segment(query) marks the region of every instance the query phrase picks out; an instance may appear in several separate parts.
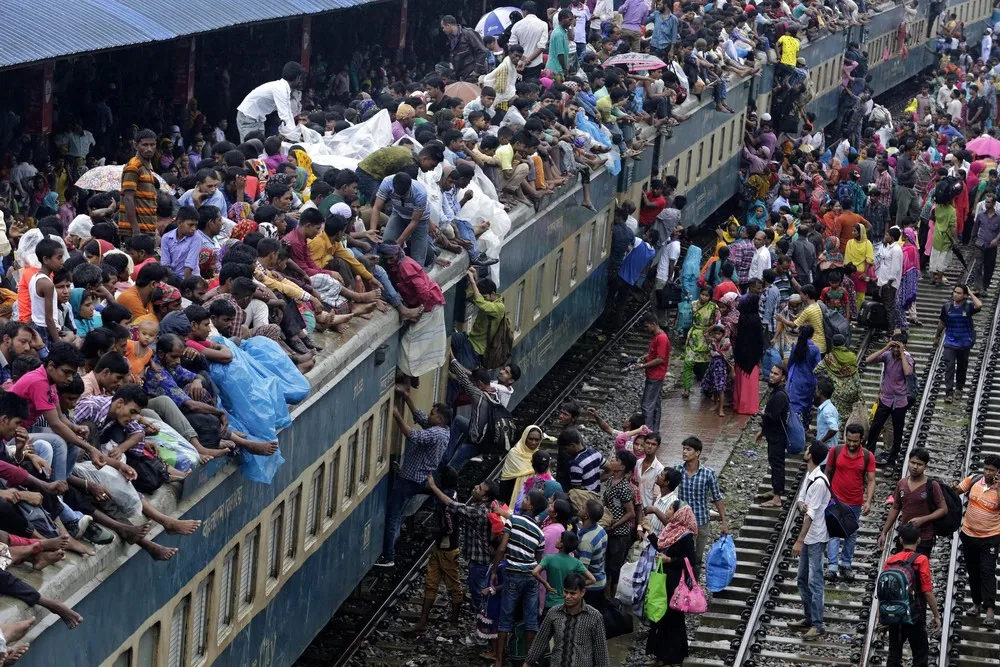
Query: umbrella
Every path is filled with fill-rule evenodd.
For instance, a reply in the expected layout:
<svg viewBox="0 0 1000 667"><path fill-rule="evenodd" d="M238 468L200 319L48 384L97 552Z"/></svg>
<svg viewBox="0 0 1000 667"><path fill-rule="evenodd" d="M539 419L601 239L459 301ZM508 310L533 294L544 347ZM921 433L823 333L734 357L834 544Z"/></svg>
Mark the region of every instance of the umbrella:
<svg viewBox="0 0 1000 667"><path fill-rule="evenodd" d="M95 167L84 173L75 183L77 187L88 190L101 191L109 191L120 190L124 165L108 165ZM153 173L161 190L168 186L159 174Z"/></svg>
<svg viewBox="0 0 1000 667"><path fill-rule="evenodd" d="M510 15L513 12L522 12L518 7L502 7L493 10L482 16L474 29L482 36L498 36L504 33L505 29L511 24Z"/></svg>
<svg viewBox="0 0 1000 667"><path fill-rule="evenodd" d="M654 55L632 52L609 57L603 64L604 68L615 66L627 68L629 71L652 70L664 68L668 65L662 60Z"/></svg>
<svg viewBox="0 0 1000 667"><path fill-rule="evenodd" d="M979 156L988 156L995 159L1000 158L1000 140L987 135L981 136L968 142L966 148Z"/></svg>
<svg viewBox="0 0 1000 667"><path fill-rule="evenodd" d="M466 82L455 82L447 86L444 91L446 96L460 99L463 104L467 104L481 95L481 89L477 85Z"/></svg>

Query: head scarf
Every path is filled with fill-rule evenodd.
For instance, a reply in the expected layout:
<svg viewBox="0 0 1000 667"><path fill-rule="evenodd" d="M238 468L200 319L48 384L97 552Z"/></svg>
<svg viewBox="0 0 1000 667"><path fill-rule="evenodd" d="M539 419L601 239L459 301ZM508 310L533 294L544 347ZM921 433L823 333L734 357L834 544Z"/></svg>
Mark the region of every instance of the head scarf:
<svg viewBox="0 0 1000 667"><path fill-rule="evenodd" d="M42 199L41 206L54 211L58 209L58 202L59 196L57 192L53 191L48 191Z"/></svg>
<svg viewBox="0 0 1000 667"><path fill-rule="evenodd" d="M759 311L760 294L749 294L739 305L739 318L736 328L733 356L735 364L747 374L753 373L755 367L759 364L765 348ZM732 333L730 335L732 341Z"/></svg>
<svg viewBox="0 0 1000 667"><path fill-rule="evenodd" d="M845 264L851 264L860 270L866 261L874 262L872 243L868 242L866 229L863 224L857 223L855 227L860 227L860 239L856 241L853 237L847 243L844 255L844 260Z"/></svg>
<svg viewBox="0 0 1000 667"><path fill-rule="evenodd" d="M299 149L292 149L292 153L296 160L297 165L296 174L296 182L295 187L296 191L300 193L311 186L316 179L312 169L312 161L308 154L303 150ZM300 169L304 171L305 179L304 184L300 187L298 184L300 177ZM303 199L308 199L308 196Z"/></svg>
<svg viewBox="0 0 1000 667"><path fill-rule="evenodd" d="M398 106L395 113L395 118L398 120L405 120L413 118L415 115L415 109L411 105L403 103Z"/></svg>
<svg viewBox="0 0 1000 667"><path fill-rule="evenodd" d="M903 229L903 235L900 240L905 239L909 243L905 243L902 248L903 252L903 272L904 274L912 270L919 270L919 252L916 234L912 228L907 227Z"/></svg>
<svg viewBox="0 0 1000 667"><path fill-rule="evenodd" d="M843 262L843 256L840 250L839 238L832 236L827 236L824 241L824 253L828 262Z"/></svg>
<svg viewBox="0 0 1000 667"><path fill-rule="evenodd" d="M759 229L764 229L769 218L767 206L763 201L757 200L749 208L747 216L747 226L755 226ZM759 206L763 211L762 215L757 215L756 210Z"/></svg>
<svg viewBox="0 0 1000 667"><path fill-rule="evenodd" d="M534 470L531 464L531 460L535 450L530 449L527 445L528 435L533 431L538 431L543 441L548 437L539 425L530 425L524 429L518 442L507 454L504 459L500 480L509 480L534 475Z"/></svg>
<svg viewBox="0 0 1000 667"><path fill-rule="evenodd" d="M252 209L250 204L246 202L236 202L229 208L228 217L236 223L230 235L231 239L242 240L246 234L257 231L259 225L252 219Z"/></svg>
<svg viewBox="0 0 1000 667"><path fill-rule="evenodd" d="M161 283L156 283L156 287L160 290L160 298L152 301L153 305L162 305L177 300L181 300L181 295L178 289L166 283L159 282Z"/></svg>
<svg viewBox="0 0 1000 667"><path fill-rule="evenodd" d="M276 226L272 223L258 223L256 231L262 234L266 238L276 239L278 236L278 231Z"/></svg>
<svg viewBox="0 0 1000 667"><path fill-rule="evenodd" d="M91 231L94 224L88 215L82 214L77 216L70 222L66 234L76 236L82 240L91 238Z"/></svg>
<svg viewBox="0 0 1000 667"><path fill-rule="evenodd" d="M206 247L202 247L199 253L198 261L200 273L204 276L214 273L216 267L217 255L216 251L214 249Z"/></svg>
<svg viewBox="0 0 1000 667"><path fill-rule="evenodd" d="M80 308L88 291L83 288L71 288L69 299L77 334L83 336L90 332L90 331L103 325L102 319L100 313L94 311L89 319L83 319L80 314Z"/></svg>
<svg viewBox="0 0 1000 667"><path fill-rule="evenodd" d="M395 257L398 259L402 259L403 255L403 250L399 245L389 242L384 242L379 244L376 250L377 254L384 257Z"/></svg>
<svg viewBox="0 0 1000 667"><path fill-rule="evenodd" d="M698 536L698 527L696 519L690 506L686 504L682 503L659 534L657 546L660 551L667 549L689 533L694 536Z"/></svg>
<svg viewBox="0 0 1000 667"><path fill-rule="evenodd" d="M190 332L191 326L189 318L181 311L175 311L166 315L161 321L159 325L160 329L160 334L175 334L184 337Z"/></svg>

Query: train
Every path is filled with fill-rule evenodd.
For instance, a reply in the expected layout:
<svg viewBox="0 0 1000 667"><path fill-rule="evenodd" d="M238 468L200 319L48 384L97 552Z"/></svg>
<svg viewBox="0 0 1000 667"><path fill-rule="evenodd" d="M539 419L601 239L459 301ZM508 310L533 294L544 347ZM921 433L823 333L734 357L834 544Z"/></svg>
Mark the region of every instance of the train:
<svg viewBox="0 0 1000 667"><path fill-rule="evenodd" d="M48 596L65 600L86 619L80 629L70 630L48 613L30 632L31 649L20 661L27 666L176 667L218 664L252 667L291 666L371 568L381 552L391 462L403 455L403 441L391 418L402 327L395 313L382 313L339 341L309 375L311 395L294 409L292 424L278 435L285 461L270 485L248 482L233 463L215 462L197 470L184 483L180 493L162 490L150 500L165 512L204 522L194 537L154 534L156 542L181 549L168 564L156 563L136 547L116 542L86 560L75 556L39 572L16 572ZM500 287L514 332L513 360L523 369L510 408L543 379L548 371L602 313L608 285L607 265L614 207L626 198L636 202L654 173L675 174L688 201L684 224L701 224L738 192L743 129L749 103L768 109L774 67L769 65L757 76L732 83L727 102L737 113L718 113L709 98L686 120L634 158L624 159L617 177L604 168L591 175L591 198L598 212L583 208L580 186L565 189L538 211L516 210L501 252ZM927 37L928 1L921 0L907 28L907 57L898 46L898 28L907 15L902 5L876 16L867 24L822 37L802 46L815 94L811 107L823 127L836 117L839 77L847 42L858 41L870 55L874 91L882 94L935 63L934 39ZM449 267L436 267L431 274L445 292L447 325L462 327L473 313L464 300L466 259L455 257ZM944 13L955 12L965 23L970 44L979 39L993 11L990 0L949 0ZM424 408L445 394L446 368L422 377L412 396ZM34 613L9 597L0 600L0 623Z"/></svg>

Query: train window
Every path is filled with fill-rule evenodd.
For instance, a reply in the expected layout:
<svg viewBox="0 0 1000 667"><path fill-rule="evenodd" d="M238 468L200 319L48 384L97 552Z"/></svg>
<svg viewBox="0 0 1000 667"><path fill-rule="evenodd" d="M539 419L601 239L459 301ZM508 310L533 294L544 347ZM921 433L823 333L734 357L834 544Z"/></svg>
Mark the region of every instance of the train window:
<svg viewBox="0 0 1000 667"><path fill-rule="evenodd" d="M526 280L521 280L518 286L514 314L514 332L521 332L523 321L523 308L524 296L526 285Z"/></svg>
<svg viewBox="0 0 1000 667"><path fill-rule="evenodd" d="M577 233L574 238L570 269L570 278L571 284L576 282L578 271L579 258L581 246L581 233Z"/></svg>
<svg viewBox="0 0 1000 667"><path fill-rule="evenodd" d="M726 136L727 126L723 125L721 129L721 133L719 145L718 159L721 163L723 161L725 152Z"/></svg>
<svg viewBox="0 0 1000 667"><path fill-rule="evenodd" d="M379 433L376 448L376 461L379 468L385 463L390 429L389 425L390 401L385 399L380 406L379 411Z"/></svg>
<svg viewBox="0 0 1000 667"><path fill-rule="evenodd" d="M157 667L158 663L157 657L160 640L160 623L158 622L149 628L140 636L136 652L136 667Z"/></svg>
<svg viewBox="0 0 1000 667"><path fill-rule="evenodd" d="M587 263L586 266L588 273L594 264L594 258L593 254L596 247L594 240L597 225L596 221L592 221L589 225L589 229L585 238L584 251Z"/></svg>
<svg viewBox="0 0 1000 667"><path fill-rule="evenodd" d="M536 319L541 315L541 309L545 266L544 261L539 267L536 273L535 286L535 293L533 314Z"/></svg>
<svg viewBox="0 0 1000 667"><path fill-rule="evenodd" d="M706 168L710 174L714 163L715 148L716 138L716 133L713 133L709 138L708 163Z"/></svg>
<svg viewBox="0 0 1000 667"><path fill-rule="evenodd" d="M731 157L734 151L734 142L738 133L736 124L734 119L731 123L730 131L730 135L728 149L728 153Z"/></svg>
<svg viewBox="0 0 1000 667"><path fill-rule="evenodd" d="M306 536L313 537L318 534L322 513L322 503L323 477L325 470L325 463L321 463L319 467L315 470L312 476L309 498L307 506L306 527Z"/></svg>
<svg viewBox="0 0 1000 667"><path fill-rule="evenodd" d="M132 649L127 649L118 656L111 667L131 667L132 661Z"/></svg>
<svg viewBox="0 0 1000 667"><path fill-rule="evenodd" d="M209 621L212 586L214 578L214 573L209 573L199 584L195 592L194 604L193 633L194 637L193 646L193 657L197 659L206 656L209 631Z"/></svg>
<svg viewBox="0 0 1000 667"><path fill-rule="evenodd" d="M685 157L685 175L683 180L683 184L686 188L690 184L691 180L691 170L693 153L693 149L691 149L686 152Z"/></svg>
<svg viewBox="0 0 1000 667"><path fill-rule="evenodd" d="M704 155L705 142L703 139L698 145L697 149L698 151L697 162L696 175L695 180L697 181L702 178L703 171Z"/></svg>
<svg viewBox="0 0 1000 667"><path fill-rule="evenodd" d="M285 557L290 561L294 560L297 554L298 532L301 504L301 496L302 488L301 485L291 493L287 502L286 520L284 529Z"/></svg>
<svg viewBox="0 0 1000 667"><path fill-rule="evenodd" d="M280 503L272 513L268 533L268 545L267 576L272 579L277 579L280 573L281 550L282 532L284 524L283 520L284 514L284 503Z"/></svg>
<svg viewBox="0 0 1000 667"><path fill-rule="evenodd" d="M552 297L553 295L553 301L559 298L561 278L561 273L564 251L561 247L557 252L554 266L553 289Z"/></svg>
<svg viewBox="0 0 1000 667"><path fill-rule="evenodd" d="M187 642L190 611L190 596L185 596L175 607L172 613L170 634L169 638L167 667L181 667L187 664Z"/></svg>
<svg viewBox="0 0 1000 667"><path fill-rule="evenodd" d="M341 469L340 462L342 453L342 449L338 449L333 454L331 461L331 469L326 481L325 498L326 517L331 518L336 514L339 498L338 489L340 482L340 475Z"/></svg>
<svg viewBox="0 0 1000 667"><path fill-rule="evenodd" d="M353 497L357 482L358 432L356 431L349 436L344 452L346 469L346 475L344 487L344 498L349 499Z"/></svg>
<svg viewBox="0 0 1000 667"><path fill-rule="evenodd" d="M443 366L439 366L434 373L434 378L432 390L432 396L435 401L440 395L440 387L441 383ZM472 331L472 323L470 322L466 330L467 331ZM366 458L362 457L361 464L364 469ZM363 482L360 482L361 486L363 486ZM474 307L471 311L475 312Z"/></svg>
<svg viewBox="0 0 1000 667"><path fill-rule="evenodd" d="M233 612L235 605L234 597L239 584L237 578L238 571L237 564L239 549L237 544L226 555L223 562L221 573L219 595L219 605L217 634L221 634L223 630L231 624L234 616Z"/></svg>
<svg viewBox="0 0 1000 667"><path fill-rule="evenodd" d="M372 436L374 428L374 416L367 418L361 430L361 454L360 452L361 467L359 483L362 487L368 482L370 473L370 453ZM436 378L440 378L440 368ZM435 399L439 394L435 390Z"/></svg>
<svg viewBox="0 0 1000 667"><path fill-rule="evenodd" d="M247 607L253 602L255 595L257 569L260 557L259 549L261 528L259 524L247 537L243 545L240 569L240 581L239 598L241 607Z"/></svg>

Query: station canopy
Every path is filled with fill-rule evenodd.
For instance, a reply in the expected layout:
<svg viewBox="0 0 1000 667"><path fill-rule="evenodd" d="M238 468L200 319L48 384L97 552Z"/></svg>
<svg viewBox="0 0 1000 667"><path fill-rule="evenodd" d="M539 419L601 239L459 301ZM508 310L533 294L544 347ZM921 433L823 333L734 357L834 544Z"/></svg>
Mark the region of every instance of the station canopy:
<svg viewBox="0 0 1000 667"><path fill-rule="evenodd" d="M208 3L198 0L0 0L0 69L77 54L161 41L243 25L355 7L375 0L227 0L221 3Z"/></svg>

